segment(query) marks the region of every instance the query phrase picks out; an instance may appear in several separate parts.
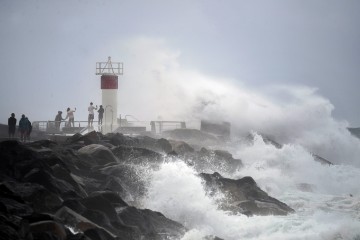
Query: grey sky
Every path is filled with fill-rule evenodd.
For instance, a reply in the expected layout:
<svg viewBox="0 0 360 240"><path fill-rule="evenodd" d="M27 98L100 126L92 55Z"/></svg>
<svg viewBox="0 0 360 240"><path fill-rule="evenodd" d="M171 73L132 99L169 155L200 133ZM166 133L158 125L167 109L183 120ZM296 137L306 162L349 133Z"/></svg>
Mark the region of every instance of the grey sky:
<svg viewBox="0 0 360 240"><path fill-rule="evenodd" d="M172 0L134 1L94 1L0 0L0 84L1 102L0 122L4 123L13 111L18 117L22 113L28 114L31 120L52 120L59 109L65 111L66 107L77 107L77 120L85 120L87 113L86 109L90 101L100 102L99 77L94 75L96 61L106 61L107 56L112 56L114 61L123 61L125 66L125 75L120 78L120 88L127 85L121 82L131 79L126 77L130 70L142 72L144 66L131 66L135 59L146 58L146 47L142 54L131 54L125 43L142 38L163 40L165 46L175 53L179 53L177 60L184 69L193 69L209 76L222 77L241 85L261 91L268 86L285 84L318 88L318 93L328 99L335 107L334 118L347 120L352 126L360 126L359 93L360 65L360 1L309 0L227 1L214 0L204 1L176 1ZM120 113L127 114L120 109Z"/></svg>

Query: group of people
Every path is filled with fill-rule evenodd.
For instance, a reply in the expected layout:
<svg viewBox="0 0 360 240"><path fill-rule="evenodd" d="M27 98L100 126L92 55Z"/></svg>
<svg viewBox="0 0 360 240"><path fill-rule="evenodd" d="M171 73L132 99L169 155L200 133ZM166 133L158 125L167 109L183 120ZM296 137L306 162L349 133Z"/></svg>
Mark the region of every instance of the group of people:
<svg viewBox="0 0 360 240"><path fill-rule="evenodd" d="M23 113L22 116L19 122L18 129L20 136L20 140L24 142L27 140L29 141L30 140L30 136L32 129L32 125L29 119ZM14 138L15 136L16 126L17 120L14 113L12 113L10 118L8 120L8 126L9 138Z"/></svg>
<svg viewBox="0 0 360 240"><path fill-rule="evenodd" d="M67 110L67 114L65 118L62 118L62 111L58 111L58 113L55 118L55 126L57 130L60 130L60 127L61 121L66 121L64 120L69 119L66 126L73 127L75 126L74 119L74 113L76 110L76 108L73 110L68 107ZM94 107L92 102L90 102L90 106L88 108L88 113L89 111L88 118L88 126L92 128L94 116L94 110L98 110L98 124L101 125L102 125L103 116L104 112L104 109L101 104L99 107L99 111L97 108L97 105Z"/></svg>
<svg viewBox="0 0 360 240"><path fill-rule="evenodd" d="M89 115L88 116L88 126L92 127L93 123L94 115L94 110L97 110L97 104L96 107L94 107L92 102L90 102L90 106L88 108ZM101 125L102 125L102 121L104 112L104 109L101 104L99 107L98 114L98 124Z"/></svg>
<svg viewBox="0 0 360 240"><path fill-rule="evenodd" d="M26 140L30 140L30 136L32 129L32 125L29 119L23 113L19 122L18 129L20 136L21 141L25 142ZM65 118L62 117L62 111L58 111L57 115L55 117L55 127L59 132L60 128L61 121L64 121L68 119L67 126L71 127L75 127L74 118L74 112L76 112L76 108L72 109L69 106L67 109L67 114ZM98 125L102 125L103 121L104 109L101 104L98 109L97 105L94 107L92 102L90 102L90 106L88 108L88 126L92 128L94 117L94 110L97 110L98 114ZM11 115L8 119L8 128L9 138L14 138L16 129L17 120L14 113L11 113Z"/></svg>

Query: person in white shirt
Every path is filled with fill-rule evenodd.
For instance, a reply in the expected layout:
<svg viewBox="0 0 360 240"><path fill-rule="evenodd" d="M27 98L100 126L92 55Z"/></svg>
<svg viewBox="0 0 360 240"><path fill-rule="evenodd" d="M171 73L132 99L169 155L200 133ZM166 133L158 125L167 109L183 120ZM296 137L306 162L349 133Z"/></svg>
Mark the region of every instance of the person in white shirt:
<svg viewBox="0 0 360 240"><path fill-rule="evenodd" d="M91 126L92 127L94 116L94 110L97 110L97 104L96 107L94 107L92 102L90 102L90 106L88 108L89 115L88 116L88 126Z"/></svg>
<svg viewBox="0 0 360 240"><path fill-rule="evenodd" d="M65 119L64 119L65 121L68 117L69 118L68 125L70 128L71 126L71 122L74 128L74 112L76 111L76 107L74 110L71 110L68 106L67 110L67 114Z"/></svg>

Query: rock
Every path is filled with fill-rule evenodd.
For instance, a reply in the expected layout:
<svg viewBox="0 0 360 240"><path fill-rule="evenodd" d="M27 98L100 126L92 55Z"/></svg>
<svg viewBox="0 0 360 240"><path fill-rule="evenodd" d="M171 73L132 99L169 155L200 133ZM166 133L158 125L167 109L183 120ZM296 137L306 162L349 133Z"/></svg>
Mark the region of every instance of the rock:
<svg viewBox="0 0 360 240"><path fill-rule="evenodd" d="M148 170L145 168L131 164L120 164L120 165L105 167L100 170L105 175L112 176L116 176L121 181L121 185L131 197L132 202L142 198L146 193L146 188L147 174ZM126 199L130 196L122 196L122 198Z"/></svg>
<svg viewBox="0 0 360 240"><path fill-rule="evenodd" d="M76 133L70 137L65 141L68 143L75 143L81 141L80 139L83 137L82 134L78 133Z"/></svg>
<svg viewBox="0 0 360 240"><path fill-rule="evenodd" d="M327 160L326 159L319 156L315 154L312 154L312 157L313 155L315 161L319 162L324 165L333 165L333 163Z"/></svg>
<svg viewBox="0 0 360 240"><path fill-rule="evenodd" d="M205 148L201 148L201 150L192 154L186 154L185 162L192 166L199 172L222 172L230 173L234 172L239 169L243 166L241 159L234 159L231 154L225 151L219 150L209 150Z"/></svg>
<svg viewBox="0 0 360 240"><path fill-rule="evenodd" d="M78 140L83 141L84 141L85 146L86 145L95 144L99 143L100 139L100 138L96 131L92 131L88 133L83 136Z"/></svg>
<svg viewBox="0 0 360 240"><path fill-rule="evenodd" d="M77 193L77 192L71 184L65 181L59 179L55 177L49 172L38 168L34 168L34 169L24 176L23 180L27 182L36 183L43 186L49 191L60 195L65 194L69 192L72 192L79 197L81 193Z"/></svg>
<svg viewBox="0 0 360 240"><path fill-rule="evenodd" d="M152 138L148 136L139 136L135 138L138 140L136 145L137 147L146 148L150 150L155 151L161 153L167 153L171 151L172 151L172 147L168 140L167 140L163 138L158 139Z"/></svg>
<svg viewBox="0 0 360 240"><path fill-rule="evenodd" d="M29 226L28 222L20 217L13 215L4 214L0 213L0 239L8 240L27 239L32 239L32 235L29 231Z"/></svg>
<svg viewBox="0 0 360 240"><path fill-rule="evenodd" d="M125 224L130 225L138 226L141 232L145 237L145 239L180 239L184 235L186 231L185 227L178 223L167 218L162 214L158 212L152 211L147 209L141 210L134 207L124 207L119 213L119 217L123 220Z"/></svg>
<svg viewBox="0 0 360 240"><path fill-rule="evenodd" d="M55 216L59 218L64 224L69 226L73 228L75 231L79 231L84 232L89 229L99 228L101 229L103 228L86 218L77 213L69 208L64 206L56 212ZM113 237L117 237L115 235L111 233L104 229L107 232Z"/></svg>
<svg viewBox="0 0 360 240"><path fill-rule="evenodd" d="M180 141L184 141L188 143L203 146L218 144L221 142L217 137L211 134L203 132L199 130L195 129L174 129L176 130L166 131L162 132L162 136L168 139L176 140Z"/></svg>
<svg viewBox="0 0 360 240"><path fill-rule="evenodd" d="M127 189L123 187L123 185L122 180L118 177L114 177L116 176L109 175L99 188L100 189L109 190L117 194L123 199L128 202L131 201L133 201L133 198Z"/></svg>
<svg viewBox="0 0 360 240"><path fill-rule="evenodd" d="M112 134L114 133L108 133L110 134L106 134L104 138L109 140L112 145L117 146L123 145L128 146L137 146L139 142L138 139L132 138L124 135L120 133Z"/></svg>
<svg viewBox="0 0 360 240"><path fill-rule="evenodd" d="M117 158L124 163L139 164L145 165L150 164L155 164L153 163L159 164L163 162L163 157L161 154L151 150L144 148L128 146L119 146L114 148L113 147L112 151Z"/></svg>
<svg viewBox="0 0 360 240"><path fill-rule="evenodd" d="M109 148L99 144L93 144L82 147L77 151L81 154L87 154L92 156L96 161L99 165L105 165L109 163L119 163L119 161Z"/></svg>
<svg viewBox="0 0 360 240"><path fill-rule="evenodd" d="M129 205L116 193L112 191L95 191L97 192L92 192L89 197L91 198L92 197L96 199L98 197L100 197L106 200L114 207L125 207Z"/></svg>
<svg viewBox="0 0 360 240"><path fill-rule="evenodd" d="M113 222L119 221L117 214L114 207L112 205L104 196L106 195L104 194L94 194L94 195L80 200L80 201L86 208L103 212L109 219L112 223Z"/></svg>
<svg viewBox="0 0 360 240"><path fill-rule="evenodd" d="M172 147L173 151L175 151L178 155L182 155L183 156L190 153L194 153L194 147L193 149L190 145L183 141L179 141L171 140L169 141Z"/></svg>
<svg viewBox="0 0 360 240"><path fill-rule="evenodd" d="M91 228L87 230L84 233L85 236L93 240L117 240L122 239L126 240L128 238L117 238L116 236L112 235L108 232L103 229L99 228Z"/></svg>
<svg viewBox="0 0 360 240"><path fill-rule="evenodd" d="M219 191L225 195L226 202L220 200L219 204L221 209L231 211L235 214L240 213L247 215L286 215L295 211L284 203L270 196L259 188L254 180L250 177L246 177L236 180L224 178L218 173L210 174L201 173L200 175L205 181L206 188L210 195L216 194Z"/></svg>
<svg viewBox="0 0 360 240"><path fill-rule="evenodd" d="M64 226L54 221L42 221L38 222L30 224L30 231L35 235L34 233L47 233L55 237L57 237L53 239L65 240L67 236Z"/></svg>
<svg viewBox="0 0 360 240"><path fill-rule="evenodd" d="M57 195L49 191L41 185L33 183L34 184L25 183L11 182L7 182L0 185L2 186L6 185L8 189L12 189L16 194L18 196L22 199L27 202L31 202L32 209L36 212L51 212L59 208L62 204L62 199Z"/></svg>

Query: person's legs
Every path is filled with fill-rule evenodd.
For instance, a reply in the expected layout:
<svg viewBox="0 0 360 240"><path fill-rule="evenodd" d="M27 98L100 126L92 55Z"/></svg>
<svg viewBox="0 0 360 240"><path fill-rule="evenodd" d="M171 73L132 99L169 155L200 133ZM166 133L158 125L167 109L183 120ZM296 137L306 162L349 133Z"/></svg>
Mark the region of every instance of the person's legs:
<svg viewBox="0 0 360 240"><path fill-rule="evenodd" d="M20 138L22 142L25 142L25 131L23 130L21 130L20 134Z"/></svg>

